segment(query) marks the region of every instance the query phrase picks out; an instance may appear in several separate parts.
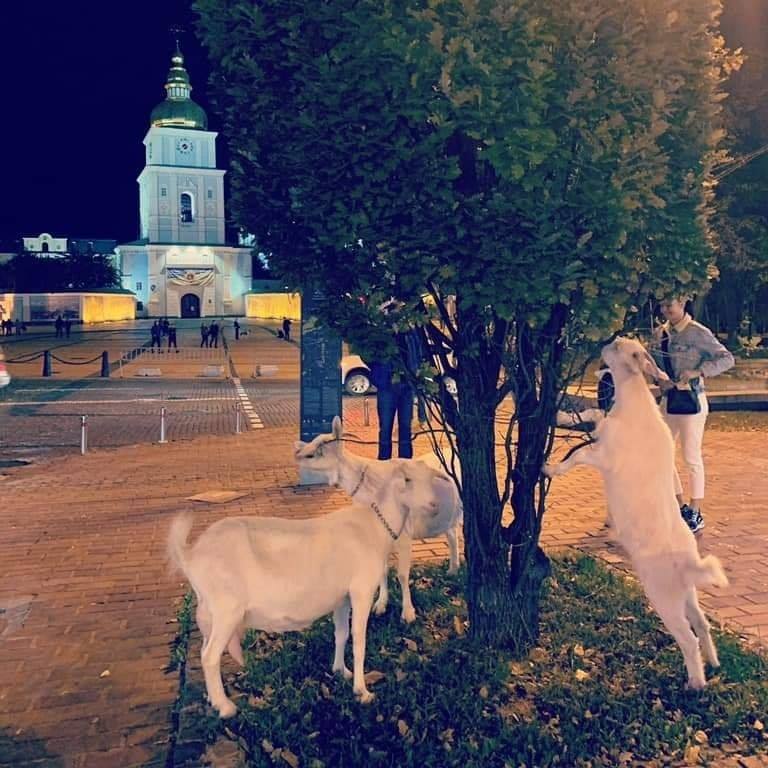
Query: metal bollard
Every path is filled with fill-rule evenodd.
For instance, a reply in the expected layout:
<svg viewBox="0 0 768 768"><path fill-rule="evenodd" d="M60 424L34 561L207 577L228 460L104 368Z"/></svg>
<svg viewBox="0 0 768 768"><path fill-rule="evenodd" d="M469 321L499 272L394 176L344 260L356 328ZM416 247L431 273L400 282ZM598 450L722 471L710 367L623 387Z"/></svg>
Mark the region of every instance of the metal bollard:
<svg viewBox="0 0 768 768"><path fill-rule="evenodd" d="M236 434L241 434L241 409L238 403L236 406L236 431L235 429Z"/></svg>
<svg viewBox="0 0 768 768"><path fill-rule="evenodd" d="M106 378L110 378L110 367L109 362L108 351L102 351L101 368L100 377Z"/></svg>
<svg viewBox="0 0 768 768"><path fill-rule="evenodd" d="M363 420L364 426L370 426L369 401L368 397L364 395L363 400Z"/></svg>
<svg viewBox="0 0 768 768"><path fill-rule="evenodd" d="M81 415L81 455L84 455L87 451L87 415Z"/></svg>
<svg viewBox="0 0 768 768"><path fill-rule="evenodd" d="M159 443L163 444L168 443L165 436L166 430L166 408L161 406L160 438Z"/></svg>
<svg viewBox="0 0 768 768"><path fill-rule="evenodd" d="M43 354L43 362L42 377L50 377L52 374L52 370L51 355L50 351L46 350Z"/></svg>

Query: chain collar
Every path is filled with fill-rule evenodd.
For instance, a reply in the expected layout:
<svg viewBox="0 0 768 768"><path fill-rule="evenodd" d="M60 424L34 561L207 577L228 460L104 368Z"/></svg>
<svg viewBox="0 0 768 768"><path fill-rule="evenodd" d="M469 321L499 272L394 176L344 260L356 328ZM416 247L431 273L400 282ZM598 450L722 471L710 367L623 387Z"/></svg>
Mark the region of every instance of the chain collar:
<svg viewBox="0 0 768 768"><path fill-rule="evenodd" d="M402 534L406 524L410 511L409 510L404 519L399 533L396 533L385 518L383 514L376 503L377 502L372 502L370 506L389 534L393 541L397 541Z"/></svg>
<svg viewBox="0 0 768 768"><path fill-rule="evenodd" d="M355 487L351 492L350 497L354 498L355 495L359 490L363 482L367 472L368 466L366 465L363 470L359 479Z"/></svg>

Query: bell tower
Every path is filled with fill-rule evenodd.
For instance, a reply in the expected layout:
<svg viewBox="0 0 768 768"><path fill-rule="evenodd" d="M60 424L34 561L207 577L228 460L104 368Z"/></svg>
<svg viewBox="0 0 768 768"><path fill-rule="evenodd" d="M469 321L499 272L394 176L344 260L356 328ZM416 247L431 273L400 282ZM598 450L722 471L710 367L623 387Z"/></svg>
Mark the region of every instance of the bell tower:
<svg viewBox="0 0 768 768"><path fill-rule="evenodd" d="M208 131L207 113L190 97L192 89L182 53L177 41L165 85L166 99L153 109L150 116L150 127L144 139L146 164L138 179L140 190L140 235L150 243L225 244L225 215L223 189L224 171L216 168L216 132Z"/></svg>

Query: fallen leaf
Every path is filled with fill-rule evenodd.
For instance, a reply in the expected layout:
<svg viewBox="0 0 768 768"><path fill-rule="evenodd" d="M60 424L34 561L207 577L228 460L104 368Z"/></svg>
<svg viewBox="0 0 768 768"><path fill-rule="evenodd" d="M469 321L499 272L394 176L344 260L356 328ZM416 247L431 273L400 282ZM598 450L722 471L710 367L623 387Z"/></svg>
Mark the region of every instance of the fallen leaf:
<svg viewBox="0 0 768 768"><path fill-rule="evenodd" d="M620 622L632 622L636 621L636 617L634 616L618 616L616 620Z"/></svg>
<svg viewBox="0 0 768 768"><path fill-rule="evenodd" d="M700 751L701 747L694 745L688 745L685 750L684 757L685 763L688 765L695 765L699 763Z"/></svg>
<svg viewBox="0 0 768 768"><path fill-rule="evenodd" d="M453 616L453 625L455 633L460 636L464 634L465 629L462 620L457 616Z"/></svg>
<svg viewBox="0 0 768 768"><path fill-rule="evenodd" d="M487 687L488 686L482 686L479 690L479 694L480 698L485 699L489 698L489 691Z"/></svg>
<svg viewBox="0 0 768 768"><path fill-rule="evenodd" d="M589 673L581 669L576 669L575 673L575 677L577 681L583 681L589 679L590 676Z"/></svg>
<svg viewBox="0 0 768 768"><path fill-rule="evenodd" d="M105 669L99 676L101 678L105 678L110 676L111 674L110 670L109 669Z"/></svg>
<svg viewBox="0 0 768 768"><path fill-rule="evenodd" d="M395 675L396 680L398 683L403 681L407 676L407 673L400 669L397 669Z"/></svg>
<svg viewBox="0 0 768 768"><path fill-rule="evenodd" d="M267 753L271 755L275 750L274 745L266 738L262 740L261 745L262 749Z"/></svg>
<svg viewBox="0 0 768 768"><path fill-rule="evenodd" d="M580 644L575 644L573 650L574 655L581 657L583 657L585 652L583 646Z"/></svg>
<svg viewBox="0 0 768 768"><path fill-rule="evenodd" d="M549 655L545 649L540 647L536 647L530 651L529 656L530 659L535 662L541 662L546 661L549 657Z"/></svg>
<svg viewBox="0 0 768 768"><path fill-rule="evenodd" d="M382 680L386 677L386 674L380 671L372 670L365 674L364 678L367 685L374 685Z"/></svg>
<svg viewBox="0 0 768 768"><path fill-rule="evenodd" d="M322 683L320 686L321 695L326 699L330 699L331 698L331 694L330 690L326 684Z"/></svg>
<svg viewBox="0 0 768 768"><path fill-rule="evenodd" d="M526 674L530 668L525 664L521 662L513 662L508 662L508 668L511 673L517 676L521 676Z"/></svg>
<svg viewBox="0 0 768 768"><path fill-rule="evenodd" d="M400 719L397 722L398 731L403 738L408 734L409 730L408 724L404 720Z"/></svg>
<svg viewBox="0 0 768 768"><path fill-rule="evenodd" d="M708 737L706 733L702 730L697 730L694 735L694 740L699 744L708 744Z"/></svg>
<svg viewBox="0 0 768 768"><path fill-rule="evenodd" d="M417 643L413 640L409 638L403 638L404 644L410 651L414 652L418 652L418 647Z"/></svg>
<svg viewBox="0 0 768 768"><path fill-rule="evenodd" d="M761 731L764 729L764 724L758 719L756 719L753 724L753 728L756 730Z"/></svg>
<svg viewBox="0 0 768 768"><path fill-rule="evenodd" d="M625 763L630 762L633 758L633 753L626 751L619 753L618 759L620 763Z"/></svg>
<svg viewBox="0 0 768 768"><path fill-rule="evenodd" d="M287 748L283 748L281 752L281 758L292 768L298 768L299 764L299 758Z"/></svg>

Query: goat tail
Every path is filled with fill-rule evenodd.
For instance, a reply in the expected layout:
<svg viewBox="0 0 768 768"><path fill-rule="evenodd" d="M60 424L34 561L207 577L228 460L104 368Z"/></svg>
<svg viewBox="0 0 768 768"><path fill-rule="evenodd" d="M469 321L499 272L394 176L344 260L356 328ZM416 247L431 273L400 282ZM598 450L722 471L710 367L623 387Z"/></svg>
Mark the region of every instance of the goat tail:
<svg viewBox="0 0 768 768"><path fill-rule="evenodd" d="M697 586L705 586L712 585L720 587L727 587L729 582L727 577L718 558L713 555L708 555L700 559L699 563L694 568L694 580Z"/></svg>
<svg viewBox="0 0 768 768"><path fill-rule="evenodd" d="M186 562L187 542L193 523L193 519L191 514L187 512L177 515L172 521L169 532L167 544L167 551L168 559L173 571L180 571L186 574Z"/></svg>

